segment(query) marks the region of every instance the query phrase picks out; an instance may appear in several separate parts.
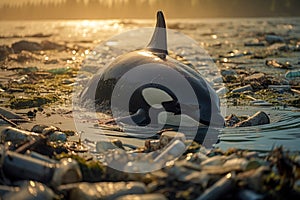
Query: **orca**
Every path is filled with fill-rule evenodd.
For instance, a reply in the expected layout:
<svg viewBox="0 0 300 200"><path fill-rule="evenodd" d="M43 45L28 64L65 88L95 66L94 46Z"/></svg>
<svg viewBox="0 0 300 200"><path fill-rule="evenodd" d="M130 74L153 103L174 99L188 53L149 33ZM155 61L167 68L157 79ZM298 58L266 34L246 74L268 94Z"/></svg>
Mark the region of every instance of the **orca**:
<svg viewBox="0 0 300 200"><path fill-rule="evenodd" d="M200 124L207 126L223 127L224 123L224 119L220 112L220 101L215 91L210 85L206 79L199 74L196 70L182 63L168 55L167 36L165 19L162 11L158 11L156 26L152 37L149 43L145 48L124 54L113 60L102 72L95 75L89 82L81 94L80 98L84 101L89 100L94 103L96 107L100 105L111 110L113 92L117 84L127 72L134 69L139 66L150 64L154 66L156 71L163 70L168 67L176 71L184 77L192 89L196 97L196 101L189 103L189 99L185 100L180 100L172 90L165 85L153 82L146 83L134 90L130 97L128 107L120 108L120 110L125 109L129 110L129 116L121 117L115 120L126 124L130 120L134 121L137 126L146 126L150 123L158 124L165 123L172 126L178 126L184 124L188 126L196 126ZM126 80L129 85L130 81L134 82L134 80ZM184 88L180 91L184 92ZM150 109L152 113L150 117Z"/></svg>

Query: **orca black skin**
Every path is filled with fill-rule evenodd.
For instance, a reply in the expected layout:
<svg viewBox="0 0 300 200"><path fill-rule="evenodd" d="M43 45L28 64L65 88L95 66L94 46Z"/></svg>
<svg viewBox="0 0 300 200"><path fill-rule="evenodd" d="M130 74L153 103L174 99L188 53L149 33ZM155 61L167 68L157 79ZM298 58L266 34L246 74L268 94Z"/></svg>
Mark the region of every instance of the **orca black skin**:
<svg viewBox="0 0 300 200"><path fill-rule="evenodd" d="M224 120L220 112L219 103L219 99L215 91L211 88L206 80L196 71L190 67L168 56L166 33L166 27L163 14L160 10L157 14L157 22L155 31L148 46L142 50L134 51L118 57L109 64L103 73L94 76L88 84L85 90L82 92L81 97L84 101L88 99L93 101L97 104L103 105L105 103L110 107L113 90L117 83L124 74L135 67L150 63L157 64L161 64L160 67L166 66L171 68L182 74L194 90L198 101L196 107L184 103L186 102L178 102L175 94L167 88L158 84L150 84L143 86L135 91L131 97L129 103L129 110L130 114L142 113L147 115L147 113L151 106L145 100L142 94L142 90L148 87L157 88L166 92L172 97L173 101L161 103L166 111L179 115L184 109L184 113L188 113L189 116L199 122L205 125L215 124L217 126L223 126ZM148 124L150 119L148 115L142 119L138 117L139 115L136 116L131 118L138 124L143 126ZM157 113L161 112L158 108ZM200 120L199 117L199 109L200 111ZM148 56L144 56L146 52Z"/></svg>

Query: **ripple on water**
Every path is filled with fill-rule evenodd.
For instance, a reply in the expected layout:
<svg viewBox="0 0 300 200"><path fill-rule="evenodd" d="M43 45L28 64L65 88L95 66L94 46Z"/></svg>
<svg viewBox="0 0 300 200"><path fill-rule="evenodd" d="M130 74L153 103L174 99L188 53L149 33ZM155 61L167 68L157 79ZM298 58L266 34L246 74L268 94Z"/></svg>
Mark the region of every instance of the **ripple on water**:
<svg viewBox="0 0 300 200"><path fill-rule="evenodd" d="M271 149L275 146L283 146L287 149L291 151L300 151L300 112L291 112L293 111L285 112L271 111L270 117L278 119L269 124L258 126L249 127L229 128L225 128L220 135L220 143L214 145L223 149L227 149L231 147L260 151L267 151Z"/></svg>

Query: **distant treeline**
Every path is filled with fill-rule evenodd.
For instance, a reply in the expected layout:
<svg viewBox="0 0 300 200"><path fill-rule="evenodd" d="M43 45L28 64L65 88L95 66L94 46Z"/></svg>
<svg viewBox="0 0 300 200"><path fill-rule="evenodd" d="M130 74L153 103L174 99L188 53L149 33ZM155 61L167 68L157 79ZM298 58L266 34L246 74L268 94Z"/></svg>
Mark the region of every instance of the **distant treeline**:
<svg viewBox="0 0 300 200"><path fill-rule="evenodd" d="M277 17L300 16L300 0L88 0L61 0L60 3L37 4L30 1L20 6L5 4L0 9L0 19L93 19L126 18L154 18L154 13L158 10L163 10L169 18L199 18L222 17Z"/></svg>

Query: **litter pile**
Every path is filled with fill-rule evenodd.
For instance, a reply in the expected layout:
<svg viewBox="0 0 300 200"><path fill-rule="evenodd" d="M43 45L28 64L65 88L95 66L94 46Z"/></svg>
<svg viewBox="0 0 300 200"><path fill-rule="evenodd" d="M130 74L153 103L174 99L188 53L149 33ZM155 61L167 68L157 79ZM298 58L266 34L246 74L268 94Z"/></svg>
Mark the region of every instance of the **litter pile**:
<svg viewBox="0 0 300 200"><path fill-rule="evenodd" d="M0 194L3 199L123 199L197 199L201 200L208 199L300 199L300 154L286 152L280 147L274 149L268 153L260 153L234 149L230 149L225 152L218 149L208 150L195 142L186 141L183 134L169 131L162 133L159 140L146 140L145 146L134 150L126 150L121 141L72 141L72 137L77 136L74 132L61 130L55 127L36 125L29 131L14 127L7 127L1 133L1 179ZM128 155L139 152L158 152L158 157L167 164L162 169L147 173L127 173L113 169L105 162L100 162L95 155L112 155L117 158L121 151L126 151ZM179 153L170 147L180 143L184 148L184 152L176 161L172 160ZM89 151L90 142L96 145L96 151ZM125 162L124 167L128 166L129 160L122 158Z"/></svg>

